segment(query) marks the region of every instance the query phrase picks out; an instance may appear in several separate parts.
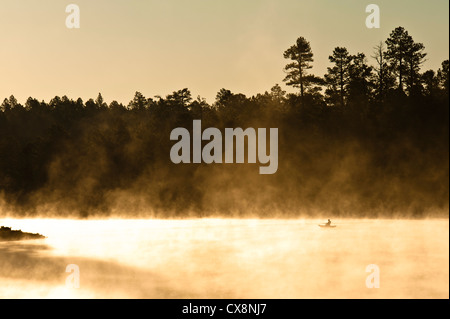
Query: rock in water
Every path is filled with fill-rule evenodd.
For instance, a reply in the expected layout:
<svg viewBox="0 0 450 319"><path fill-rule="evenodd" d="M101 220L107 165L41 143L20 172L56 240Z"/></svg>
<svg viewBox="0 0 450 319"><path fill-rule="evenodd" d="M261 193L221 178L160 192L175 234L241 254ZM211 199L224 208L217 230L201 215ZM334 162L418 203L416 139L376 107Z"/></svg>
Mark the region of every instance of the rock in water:
<svg viewBox="0 0 450 319"><path fill-rule="evenodd" d="M3 225L0 229L0 241L14 241L25 240L42 239L46 238L46 237L40 234L34 233L29 233L23 232L20 230L13 230L9 227L4 227Z"/></svg>

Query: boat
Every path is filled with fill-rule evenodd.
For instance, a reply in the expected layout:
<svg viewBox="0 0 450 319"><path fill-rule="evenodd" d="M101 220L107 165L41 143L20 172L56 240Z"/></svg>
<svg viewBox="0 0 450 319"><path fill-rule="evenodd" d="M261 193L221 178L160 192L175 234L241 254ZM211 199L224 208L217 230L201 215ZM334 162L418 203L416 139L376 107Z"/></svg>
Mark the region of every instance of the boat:
<svg viewBox="0 0 450 319"><path fill-rule="evenodd" d="M336 226L337 225L322 224L317 225L320 227L327 228L335 228Z"/></svg>
<svg viewBox="0 0 450 319"><path fill-rule="evenodd" d="M0 226L0 242L3 241L11 241L28 240L43 239L48 238L40 234L36 233L29 233L23 232L20 230L13 230L9 227Z"/></svg>

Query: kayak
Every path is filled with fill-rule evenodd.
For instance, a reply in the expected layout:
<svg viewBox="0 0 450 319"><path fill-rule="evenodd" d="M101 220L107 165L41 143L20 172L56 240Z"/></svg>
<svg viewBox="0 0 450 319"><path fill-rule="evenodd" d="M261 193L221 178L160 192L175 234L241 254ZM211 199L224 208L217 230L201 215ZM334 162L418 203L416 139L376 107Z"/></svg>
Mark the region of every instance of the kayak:
<svg viewBox="0 0 450 319"><path fill-rule="evenodd" d="M332 225L322 224L317 225L320 227L327 228L335 228L336 226L337 225Z"/></svg>

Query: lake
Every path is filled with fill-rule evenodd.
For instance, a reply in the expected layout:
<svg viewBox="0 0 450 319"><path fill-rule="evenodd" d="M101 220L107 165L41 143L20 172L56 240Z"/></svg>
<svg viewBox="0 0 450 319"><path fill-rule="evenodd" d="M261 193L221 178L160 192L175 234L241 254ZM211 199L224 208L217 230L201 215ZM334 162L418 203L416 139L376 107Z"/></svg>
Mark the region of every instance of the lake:
<svg viewBox="0 0 450 319"><path fill-rule="evenodd" d="M449 219L411 220L388 220L350 219L332 220L338 227L331 229L317 227L325 220L303 219L227 219L141 220L113 219L107 220L29 219L1 219L0 224L27 232L40 233L48 237L42 240L15 242L0 242L0 298L236 298L257 299L342 298L449 298ZM380 288L368 288L365 281L372 272L366 272L367 265L378 265ZM66 271L68 265L76 265L79 271L79 289L66 284L67 278L73 278L75 273Z"/></svg>

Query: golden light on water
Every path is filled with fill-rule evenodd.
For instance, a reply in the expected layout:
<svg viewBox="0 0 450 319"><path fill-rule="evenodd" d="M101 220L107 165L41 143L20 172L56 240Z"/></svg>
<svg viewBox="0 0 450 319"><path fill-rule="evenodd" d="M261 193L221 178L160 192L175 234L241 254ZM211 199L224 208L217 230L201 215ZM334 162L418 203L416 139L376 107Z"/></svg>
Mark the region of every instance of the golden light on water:
<svg viewBox="0 0 450 319"><path fill-rule="evenodd" d="M322 220L195 219L185 220L108 220L8 219L0 222L25 231L45 233L48 239L25 242L0 243L1 283L0 298L281 298L449 298L449 220L364 220L348 219L336 221L337 229L322 229L317 226ZM375 264L380 267L380 289L366 288L366 265ZM70 264L78 265L80 270L80 289L68 288L66 267Z"/></svg>

